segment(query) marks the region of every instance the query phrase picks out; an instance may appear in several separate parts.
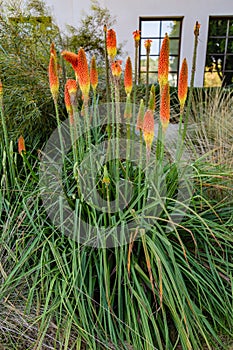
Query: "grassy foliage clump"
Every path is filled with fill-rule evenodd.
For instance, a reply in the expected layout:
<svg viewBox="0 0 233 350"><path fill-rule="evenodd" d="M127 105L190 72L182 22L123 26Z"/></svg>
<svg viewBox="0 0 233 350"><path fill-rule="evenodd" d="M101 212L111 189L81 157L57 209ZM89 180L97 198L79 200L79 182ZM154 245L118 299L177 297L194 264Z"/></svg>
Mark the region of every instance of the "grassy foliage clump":
<svg viewBox="0 0 233 350"><path fill-rule="evenodd" d="M222 339L232 340L233 321L233 259L233 229L232 147L227 142L232 139L226 106L232 111L232 99L220 90L218 105L208 104L211 94L203 103L192 98L193 85L189 92L187 107L182 109L176 134L175 145L171 146L171 124L166 131L170 109L170 96L165 74L156 98L154 86L145 88L148 100L141 130L135 132L139 105L135 88L127 95L120 95L121 67L119 61L113 65L107 54L107 40L105 31L106 96L107 104L100 103L98 88L89 94L89 78L84 51L78 65L73 64L78 82L78 95L73 91L66 96L66 106L69 117L65 124L60 122L64 118L60 95L57 99L57 80L49 78L53 91L54 107L49 96L44 100L48 86L47 69L49 62L59 61L52 48L50 56L40 57L44 65L41 77L35 77L31 68L27 82L23 66L30 50L21 48L19 53L13 52L12 59L8 48L8 61L1 52L4 103L1 103L0 182L0 272L2 282L0 289L0 344L6 349L85 349L166 350L179 349L190 350L227 348ZM25 136L29 119L35 117L28 106L30 86L36 102L42 100L57 129L39 154L27 142L26 149L21 141L18 153L13 147L12 136L15 126L10 117L11 107L17 115L22 107L25 119L21 131ZM191 110L202 117L201 122L208 126L185 133ZM223 157L213 161L211 157L221 145L230 162ZM19 86L14 83L14 60L18 65ZM158 112L154 99L163 101ZM50 65L52 74L57 74L57 65ZM191 158L182 158L184 151L191 152ZM41 67L39 60L33 55L32 62ZM158 127L158 138L154 139L156 120ZM11 85L16 90L8 97ZM219 122L213 117L218 110ZM162 98L165 86L168 93ZM28 103L21 103L25 95ZM199 27L196 22L196 40ZM130 91L130 75L127 84ZM82 89L83 100L79 97Z"/></svg>

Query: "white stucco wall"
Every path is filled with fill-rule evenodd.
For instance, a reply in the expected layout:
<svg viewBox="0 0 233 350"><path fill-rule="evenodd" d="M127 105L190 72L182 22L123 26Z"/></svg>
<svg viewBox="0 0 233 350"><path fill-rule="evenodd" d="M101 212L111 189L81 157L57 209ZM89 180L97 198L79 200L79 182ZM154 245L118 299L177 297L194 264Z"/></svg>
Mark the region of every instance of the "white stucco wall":
<svg viewBox="0 0 233 350"><path fill-rule="evenodd" d="M134 44L132 36L132 32L139 27L139 16L152 16L156 17L179 16L183 16L182 36L181 41L181 60L186 57L191 70L192 54L194 37L193 30L196 19L201 25L198 49L196 77L195 78L195 86L203 86L203 74L204 70L208 29L208 20L210 15L233 15L233 0L141 0L127 0L123 1L107 0L98 0L99 4L103 7L107 7L110 11L112 15L116 17L117 22L114 28L116 31L119 42L126 42L124 48L132 58L134 50ZM91 0L45 0L46 4L50 7L53 15L56 19L58 25L62 28L67 24L78 26L80 19L90 8Z"/></svg>

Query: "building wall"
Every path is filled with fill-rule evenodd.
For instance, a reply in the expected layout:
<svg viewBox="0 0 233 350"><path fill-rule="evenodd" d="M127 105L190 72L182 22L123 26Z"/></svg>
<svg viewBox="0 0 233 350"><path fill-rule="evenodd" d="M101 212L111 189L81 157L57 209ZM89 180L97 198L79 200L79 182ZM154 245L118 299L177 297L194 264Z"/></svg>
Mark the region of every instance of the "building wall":
<svg viewBox="0 0 233 350"><path fill-rule="evenodd" d="M206 50L208 30L208 20L210 15L233 15L233 0L177 0L127 0L123 1L105 0L98 0L99 4L103 7L107 7L112 15L116 17L117 22L114 28L116 30L118 40L125 43L124 50L133 58L134 46L132 32L139 27L139 16L152 16L156 17L177 16L184 16L182 31L180 61L186 56L189 67L191 67L192 59L193 43L194 39L193 30L196 19L201 25L198 49L196 77L195 78L195 86L203 86L203 76L205 61ZM91 0L45 0L46 4L50 7L53 14L58 24L61 28L65 28L65 24L69 24L78 26L81 17L90 10Z"/></svg>

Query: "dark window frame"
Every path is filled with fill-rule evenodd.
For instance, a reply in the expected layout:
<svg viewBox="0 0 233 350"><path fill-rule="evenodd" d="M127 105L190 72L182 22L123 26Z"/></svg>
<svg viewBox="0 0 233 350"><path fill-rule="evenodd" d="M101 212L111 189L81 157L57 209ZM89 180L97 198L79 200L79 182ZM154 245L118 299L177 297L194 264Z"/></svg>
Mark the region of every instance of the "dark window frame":
<svg viewBox="0 0 233 350"><path fill-rule="evenodd" d="M142 57L146 57L146 55L142 54L142 47L144 44L145 40L149 39L153 40L159 40L159 45L158 54L150 54L150 57L159 57L159 54L161 46L162 40L164 37L161 32L162 28L162 22L167 21L179 21L180 23L180 27L179 36L170 37L170 40L177 40L179 41L178 46L178 50L177 54L170 54L169 57L179 58L178 59L177 66L177 70L170 70L170 73L178 75L177 76L177 83L178 81L178 77L180 65L181 40L182 36L182 32L183 22L184 16L140 16L139 19L139 29L141 33L140 43L139 48L139 71L138 73L139 77L139 81L140 81L143 74L141 68L141 59ZM159 36L143 36L142 29L142 22L148 22L146 21L151 22L155 22L153 21L159 22ZM150 71L148 72L153 74L153 73L157 74L159 72L155 71Z"/></svg>
<svg viewBox="0 0 233 350"><path fill-rule="evenodd" d="M216 16L209 16L208 25L208 32L206 49L205 58L205 64L203 78L203 83L205 86L205 74L209 72L210 72L211 67L207 67L207 57L216 56L223 58L222 63L222 70L219 72L221 73L223 78L222 82L224 82L224 77L226 74L224 73L233 73L233 66L232 64L232 69L226 69L226 67L227 57L231 57L233 62L233 52L228 52L228 43L229 39L233 39L233 34L229 36L230 21L233 21L233 15L218 15ZM227 22L225 35L210 35L211 27L210 29L210 24L211 20L226 20ZM209 39L223 39L225 40L225 44L224 51L222 52L208 52L208 45ZM212 71L218 73L217 69Z"/></svg>

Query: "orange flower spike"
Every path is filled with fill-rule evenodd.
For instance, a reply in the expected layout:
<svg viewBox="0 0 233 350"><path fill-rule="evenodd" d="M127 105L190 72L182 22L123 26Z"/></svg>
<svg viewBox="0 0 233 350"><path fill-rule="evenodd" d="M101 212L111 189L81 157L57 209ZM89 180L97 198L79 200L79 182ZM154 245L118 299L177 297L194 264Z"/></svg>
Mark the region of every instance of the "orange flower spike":
<svg viewBox="0 0 233 350"><path fill-rule="evenodd" d="M151 147L154 137L154 114L152 110L148 109L145 114L144 117L142 131L143 129L143 136L146 144L147 156L147 160L149 160L150 155Z"/></svg>
<svg viewBox="0 0 233 350"><path fill-rule="evenodd" d="M116 33L113 29L109 29L108 31L107 29L107 36L106 40L107 48L107 52L109 56L111 59L112 60L114 59L117 53L117 48Z"/></svg>
<svg viewBox="0 0 233 350"><path fill-rule="evenodd" d="M21 135L18 140L18 151L21 156L22 156L22 154L26 152L25 141L22 135Z"/></svg>
<svg viewBox="0 0 233 350"><path fill-rule="evenodd" d="M79 86L82 92L85 101L86 100L87 100L89 96L90 86L90 79L88 65L86 56L85 52L83 48L80 48L78 54L78 69L77 74L78 72L78 78Z"/></svg>
<svg viewBox="0 0 233 350"><path fill-rule="evenodd" d="M64 50L66 51L62 51L61 54L64 59L72 65L72 67L74 70L76 77L77 79L78 69L78 55L72 52L68 51Z"/></svg>
<svg viewBox="0 0 233 350"><path fill-rule="evenodd" d="M95 56L93 56L91 61L90 76L90 82L93 90L95 91L98 84L98 73L96 65L96 61Z"/></svg>
<svg viewBox="0 0 233 350"><path fill-rule="evenodd" d="M141 99L138 113L137 117L136 130L142 130L143 128L143 123L145 111L144 101L145 100Z"/></svg>
<svg viewBox="0 0 233 350"><path fill-rule="evenodd" d="M169 38L167 34L168 33L166 33L164 38L162 44L160 52L158 67L158 79L161 89L168 81L169 63Z"/></svg>
<svg viewBox="0 0 233 350"><path fill-rule="evenodd" d="M135 30L133 33L134 40L135 44L135 47L138 47L139 45L140 40L141 36L140 33L142 33L138 30Z"/></svg>
<svg viewBox="0 0 233 350"><path fill-rule="evenodd" d="M113 62L111 66L113 76L117 78L119 78L122 72L122 68L121 66L122 62L121 60L117 60Z"/></svg>
<svg viewBox="0 0 233 350"><path fill-rule="evenodd" d="M161 99L160 108L160 118L163 130L163 132L165 132L168 126L170 118L170 97L169 84L167 83L163 88Z"/></svg>
<svg viewBox="0 0 233 350"><path fill-rule="evenodd" d="M131 93L133 84L132 69L132 65L130 57L128 57L126 61L125 70L124 79L124 83L125 91L127 95Z"/></svg>
<svg viewBox="0 0 233 350"><path fill-rule="evenodd" d="M49 69L49 81L51 93L55 103L57 102L59 90L59 82L57 64L57 59L54 44L51 44L50 54Z"/></svg>
<svg viewBox="0 0 233 350"><path fill-rule="evenodd" d="M181 111L183 111L185 103L187 97L188 87L188 67L186 59L184 57L182 64L179 76L178 87L178 98L180 103L180 107Z"/></svg>

